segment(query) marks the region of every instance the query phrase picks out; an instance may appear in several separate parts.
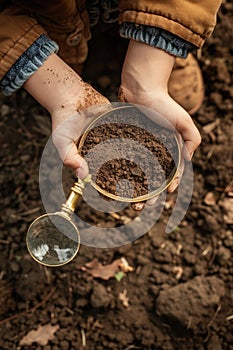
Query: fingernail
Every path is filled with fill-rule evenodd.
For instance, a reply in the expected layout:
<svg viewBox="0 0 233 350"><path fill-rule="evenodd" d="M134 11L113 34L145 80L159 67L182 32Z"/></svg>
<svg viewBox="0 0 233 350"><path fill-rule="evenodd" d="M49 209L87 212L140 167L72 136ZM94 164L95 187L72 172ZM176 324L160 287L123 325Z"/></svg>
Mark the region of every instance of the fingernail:
<svg viewBox="0 0 233 350"><path fill-rule="evenodd" d="M155 205L155 204L157 201L159 197L160 196L155 196L157 197L152 197L152 198L148 200L146 204L149 206L151 206Z"/></svg>
<svg viewBox="0 0 233 350"><path fill-rule="evenodd" d="M168 188L168 193L171 193L175 191L179 184L179 179L177 178L175 178Z"/></svg>
<svg viewBox="0 0 233 350"><path fill-rule="evenodd" d="M131 203L131 208L136 211L140 211L144 208L145 204L145 202L139 202L135 203Z"/></svg>
<svg viewBox="0 0 233 350"><path fill-rule="evenodd" d="M76 172L77 177L81 179L81 180L85 178L89 173L88 165L87 164L85 160L84 159L81 163L79 168L77 168L75 172Z"/></svg>

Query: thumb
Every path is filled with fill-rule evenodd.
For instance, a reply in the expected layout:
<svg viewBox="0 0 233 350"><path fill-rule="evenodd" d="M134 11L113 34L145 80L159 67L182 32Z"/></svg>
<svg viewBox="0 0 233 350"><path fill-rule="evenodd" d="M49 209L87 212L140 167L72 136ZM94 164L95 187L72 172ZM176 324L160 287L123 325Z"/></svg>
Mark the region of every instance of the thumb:
<svg viewBox="0 0 233 350"><path fill-rule="evenodd" d="M84 158L82 158L78 152L76 144L73 141L70 146L68 150L65 155L64 159L62 159L64 164L74 170L78 178L83 179L89 174L89 170L88 165Z"/></svg>
<svg viewBox="0 0 233 350"><path fill-rule="evenodd" d="M57 129L53 132L52 136L53 142L56 147L61 159L64 164L65 165L73 169L78 177L81 179L85 178L88 175L89 171L87 163L83 157L78 153L78 150L76 142L69 136L64 131L64 133Z"/></svg>

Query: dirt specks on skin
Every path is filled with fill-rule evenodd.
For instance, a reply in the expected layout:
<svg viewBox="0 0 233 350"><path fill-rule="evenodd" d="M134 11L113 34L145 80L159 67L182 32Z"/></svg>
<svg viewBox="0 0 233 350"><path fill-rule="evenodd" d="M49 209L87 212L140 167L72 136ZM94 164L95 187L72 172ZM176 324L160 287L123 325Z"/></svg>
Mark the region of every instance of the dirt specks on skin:
<svg viewBox="0 0 233 350"><path fill-rule="evenodd" d="M83 99L82 103L79 104L81 105L77 105L77 110L78 112L83 109L84 109L97 105L101 106L104 105L109 104L109 102L106 97L105 97L93 88L90 84L83 82L83 90L82 88Z"/></svg>

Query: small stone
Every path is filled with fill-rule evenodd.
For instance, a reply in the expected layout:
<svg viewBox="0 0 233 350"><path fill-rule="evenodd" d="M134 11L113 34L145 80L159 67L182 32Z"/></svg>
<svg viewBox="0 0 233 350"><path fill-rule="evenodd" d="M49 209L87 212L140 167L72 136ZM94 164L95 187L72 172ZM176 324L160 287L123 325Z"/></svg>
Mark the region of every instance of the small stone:
<svg viewBox="0 0 233 350"><path fill-rule="evenodd" d="M93 292L91 296L91 305L95 308L107 308L112 300L113 298L113 297L107 290L104 286L100 284L96 284L94 287Z"/></svg>
<svg viewBox="0 0 233 350"><path fill-rule="evenodd" d="M2 104L1 109L1 116L3 117L9 114L10 112L10 106L6 105L7 104Z"/></svg>
<svg viewBox="0 0 233 350"><path fill-rule="evenodd" d="M159 250L155 251L154 256L155 261L159 262L160 263L170 263L172 262L172 258L171 254L168 250L161 248Z"/></svg>
<svg viewBox="0 0 233 350"><path fill-rule="evenodd" d="M207 350L222 350L221 342L219 338L216 334L213 334L208 341L207 348Z"/></svg>
<svg viewBox="0 0 233 350"><path fill-rule="evenodd" d="M216 204L216 200L215 195L213 192L209 192L205 195L204 202L205 204L211 206L215 205Z"/></svg>
<svg viewBox="0 0 233 350"><path fill-rule="evenodd" d="M221 205L224 211L224 222L227 224L233 224L233 198L229 197L225 197L221 203L220 205Z"/></svg>
<svg viewBox="0 0 233 350"><path fill-rule="evenodd" d="M230 248L232 248L233 246L233 239L228 238L224 240L224 243L225 247Z"/></svg>
<svg viewBox="0 0 233 350"><path fill-rule="evenodd" d="M77 308L84 307L87 305L88 305L88 300L84 298L78 298L75 304L75 305Z"/></svg>
<svg viewBox="0 0 233 350"><path fill-rule="evenodd" d="M60 343L60 349L65 350L66 350L70 349L69 342L65 340L62 340Z"/></svg>
<svg viewBox="0 0 233 350"><path fill-rule="evenodd" d="M227 262L231 260L231 253L230 249L226 248L222 246L218 249L217 257L218 261L221 265L225 265Z"/></svg>
<svg viewBox="0 0 233 350"><path fill-rule="evenodd" d="M150 260L144 256L142 255L138 255L137 260L138 265L145 265L151 262L150 261Z"/></svg>
<svg viewBox="0 0 233 350"><path fill-rule="evenodd" d="M187 264L192 265L194 265L196 262L196 256L193 252L187 251L186 251L183 253L183 257Z"/></svg>
<svg viewBox="0 0 233 350"><path fill-rule="evenodd" d="M188 327L193 330L197 330L200 325L200 321L204 326L210 321L211 317L215 311L220 302L221 297L225 294L224 282L215 276L208 277L204 276L198 276L193 279L185 283L177 285L173 287L167 287L162 291L160 293L157 299L156 306L156 311L158 315L165 318L168 324L174 325L184 330Z"/></svg>
<svg viewBox="0 0 233 350"><path fill-rule="evenodd" d="M218 106L221 105L222 101L222 96L221 94L217 92L214 92L210 94L210 97L213 102Z"/></svg>
<svg viewBox="0 0 233 350"><path fill-rule="evenodd" d="M20 270L20 266L16 261L12 261L10 264L10 267L13 272L18 272Z"/></svg>
<svg viewBox="0 0 233 350"><path fill-rule="evenodd" d="M220 226L217 220L214 216L210 215L206 215L205 218L204 223L203 223L206 230L210 233L214 233L218 230Z"/></svg>

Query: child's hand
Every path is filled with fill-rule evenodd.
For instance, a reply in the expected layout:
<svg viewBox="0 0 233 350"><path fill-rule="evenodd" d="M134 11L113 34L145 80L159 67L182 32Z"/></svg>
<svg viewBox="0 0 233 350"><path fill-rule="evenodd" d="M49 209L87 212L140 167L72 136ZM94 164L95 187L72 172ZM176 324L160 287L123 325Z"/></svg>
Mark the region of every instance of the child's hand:
<svg viewBox="0 0 233 350"><path fill-rule="evenodd" d="M56 54L52 54L37 71L34 75L29 78L24 87L38 102L46 108L51 115L52 120L53 140L65 165L69 166L75 170L78 177L83 178L88 175L88 167L86 162L78 153L76 142L86 127L99 113L103 112L105 107L111 103L103 96L99 93L91 86L83 81L78 74L74 71L63 61L56 55ZM84 111L92 106L93 106L93 114L87 116ZM61 128L58 127L62 124ZM70 117L77 116L74 118Z"/></svg>
<svg viewBox="0 0 233 350"><path fill-rule="evenodd" d="M181 136L185 146L183 149L183 158L187 160L191 160L193 153L199 145L201 141L201 136L192 119L188 113L178 104L172 99L168 93L168 81L174 64L175 58L171 55L162 50L150 46L142 43L131 40L127 52L122 70L121 83L119 94L121 101L125 101L147 107L156 111L168 120L176 129ZM176 188L182 175L184 162L183 159L177 177L169 187L168 191L173 192ZM136 207L140 210L140 204ZM149 202L154 203L155 199Z"/></svg>

